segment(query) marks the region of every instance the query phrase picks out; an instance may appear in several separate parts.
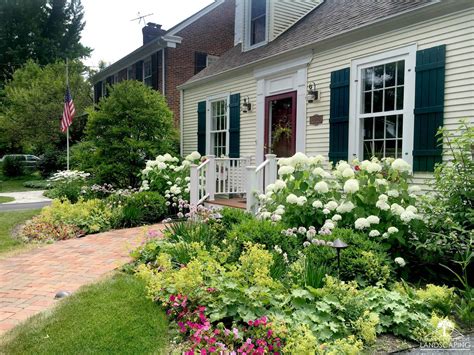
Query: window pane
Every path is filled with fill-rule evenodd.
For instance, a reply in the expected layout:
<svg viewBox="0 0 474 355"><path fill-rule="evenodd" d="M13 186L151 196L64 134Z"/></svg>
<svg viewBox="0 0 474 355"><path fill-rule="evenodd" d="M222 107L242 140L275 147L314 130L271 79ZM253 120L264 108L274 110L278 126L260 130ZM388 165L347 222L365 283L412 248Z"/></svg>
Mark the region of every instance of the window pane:
<svg viewBox="0 0 474 355"><path fill-rule="evenodd" d="M363 104L362 113L370 113L372 112L371 107L372 96L372 92L369 91L369 92L364 93L364 99Z"/></svg>
<svg viewBox="0 0 474 355"><path fill-rule="evenodd" d="M398 115L397 118L398 125L397 134L398 138L402 138L403 136L403 115Z"/></svg>
<svg viewBox="0 0 474 355"><path fill-rule="evenodd" d="M374 143L371 141L366 141L368 142L364 142L364 156L363 158L364 160L369 159L372 157L373 153L372 144Z"/></svg>
<svg viewBox="0 0 474 355"><path fill-rule="evenodd" d="M264 15L266 12L266 0L252 0L251 9L251 18L253 19L261 15Z"/></svg>
<svg viewBox="0 0 474 355"><path fill-rule="evenodd" d="M395 78L396 64L394 61L393 63L389 63L385 65L385 87L390 87L395 85Z"/></svg>
<svg viewBox="0 0 474 355"><path fill-rule="evenodd" d="M396 157L396 140L387 140L385 144L386 144L385 149L385 157Z"/></svg>
<svg viewBox="0 0 474 355"><path fill-rule="evenodd" d="M402 156L402 140L398 140L397 143L397 152L396 156L397 158L401 158Z"/></svg>
<svg viewBox="0 0 474 355"><path fill-rule="evenodd" d="M402 60L397 62L397 85L403 85L404 83L404 61Z"/></svg>
<svg viewBox="0 0 474 355"><path fill-rule="evenodd" d="M371 90L372 88L372 82L373 72L373 68L367 68L362 71L362 79L363 81L362 86L365 91Z"/></svg>
<svg viewBox="0 0 474 355"><path fill-rule="evenodd" d="M383 87L384 68L384 65L379 65L381 66L375 66L374 69L374 89L381 88Z"/></svg>
<svg viewBox="0 0 474 355"><path fill-rule="evenodd" d="M386 119L386 138L396 138L397 136L397 116L387 116Z"/></svg>
<svg viewBox="0 0 474 355"><path fill-rule="evenodd" d="M252 20L251 27L251 45L253 45L261 42L265 40L265 36L266 18L267 17L263 16L256 19L257 20Z"/></svg>
<svg viewBox="0 0 474 355"><path fill-rule="evenodd" d="M403 108L404 92L404 88L403 86L401 87L397 87L396 96L397 96L396 101L396 109L398 110L402 110Z"/></svg>
<svg viewBox="0 0 474 355"><path fill-rule="evenodd" d="M373 118L365 118L364 121L364 139L372 139L373 137Z"/></svg>
<svg viewBox="0 0 474 355"><path fill-rule="evenodd" d="M385 104L384 111L392 111L394 110L395 102L395 88L390 88L392 89L385 89Z"/></svg>
<svg viewBox="0 0 474 355"><path fill-rule="evenodd" d="M373 92L373 112L382 112L383 96L383 90L377 90Z"/></svg>
<svg viewBox="0 0 474 355"><path fill-rule="evenodd" d="M374 135L375 139L383 139L384 137L385 126L384 125L384 117L377 117L379 118L375 118L375 124Z"/></svg>
<svg viewBox="0 0 474 355"><path fill-rule="evenodd" d="M384 156L384 141L374 141L374 148L373 155L379 159L382 159Z"/></svg>

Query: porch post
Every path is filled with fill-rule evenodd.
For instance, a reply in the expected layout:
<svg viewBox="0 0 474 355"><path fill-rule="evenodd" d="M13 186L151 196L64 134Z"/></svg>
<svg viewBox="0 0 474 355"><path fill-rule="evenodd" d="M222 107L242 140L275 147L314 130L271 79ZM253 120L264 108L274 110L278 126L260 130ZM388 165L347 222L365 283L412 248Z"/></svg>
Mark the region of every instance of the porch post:
<svg viewBox="0 0 474 355"><path fill-rule="evenodd" d="M198 165L194 164L191 164L190 169L190 205L196 207L199 200L199 178Z"/></svg>
<svg viewBox="0 0 474 355"><path fill-rule="evenodd" d="M265 192L268 185L275 182L277 174L277 164L276 155L274 154L266 154L265 156L267 161L269 161L266 167L265 176L265 185L263 191Z"/></svg>
<svg viewBox="0 0 474 355"><path fill-rule="evenodd" d="M254 191L256 187L256 173L255 171L256 167L254 166L247 166L246 169L246 176L247 180L246 191L246 210L255 214L255 206L254 206L256 201L254 195Z"/></svg>
<svg viewBox="0 0 474 355"><path fill-rule="evenodd" d="M216 166L215 155L207 155L207 158L209 161L206 172L206 191L209 195L209 199L210 201L214 201L215 197L216 185Z"/></svg>

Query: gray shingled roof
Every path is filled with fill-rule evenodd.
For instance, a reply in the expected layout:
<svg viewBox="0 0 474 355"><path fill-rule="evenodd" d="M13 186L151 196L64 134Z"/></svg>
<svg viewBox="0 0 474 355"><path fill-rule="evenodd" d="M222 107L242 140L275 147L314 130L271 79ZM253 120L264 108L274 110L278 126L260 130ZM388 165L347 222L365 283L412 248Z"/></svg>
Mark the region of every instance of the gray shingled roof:
<svg viewBox="0 0 474 355"><path fill-rule="evenodd" d="M267 45L242 53L240 44L225 53L220 59L191 78L184 85L239 67L261 60L286 51L323 40L327 38L368 24L373 22L421 7L435 1L431 0L325 0L325 2L317 7L300 20L289 29Z"/></svg>

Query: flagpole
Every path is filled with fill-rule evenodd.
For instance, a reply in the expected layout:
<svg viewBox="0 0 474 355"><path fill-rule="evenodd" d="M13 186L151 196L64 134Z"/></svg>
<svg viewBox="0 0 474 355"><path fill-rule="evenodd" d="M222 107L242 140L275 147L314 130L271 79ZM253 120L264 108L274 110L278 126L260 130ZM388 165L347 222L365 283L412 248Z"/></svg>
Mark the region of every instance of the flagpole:
<svg viewBox="0 0 474 355"><path fill-rule="evenodd" d="M69 124L66 130L67 140L67 171L69 171L70 166L69 145ZM66 58L66 81L67 89L66 89L67 91L69 86L68 67L68 58Z"/></svg>

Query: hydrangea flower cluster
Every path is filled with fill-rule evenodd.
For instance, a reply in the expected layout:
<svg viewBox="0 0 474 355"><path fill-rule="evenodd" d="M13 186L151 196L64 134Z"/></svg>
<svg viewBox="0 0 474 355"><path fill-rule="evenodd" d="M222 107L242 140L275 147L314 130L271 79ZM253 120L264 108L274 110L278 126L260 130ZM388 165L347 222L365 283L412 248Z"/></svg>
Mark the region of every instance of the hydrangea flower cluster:
<svg viewBox="0 0 474 355"><path fill-rule="evenodd" d="M146 167L142 171L142 182L140 190L144 191L148 190L160 192L167 200L167 204L170 208L177 209L180 200L184 200L189 201L190 181L190 168L191 164L198 164L202 156L197 152L193 152L180 162L180 159L169 154L160 155L154 160L150 160L146 162Z"/></svg>
<svg viewBox="0 0 474 355"><path fill-rule="evenodd" d="M68 182L80 180L86 180L90 175L90 173L82 172L84 171L72 170L66 170L62 171L59 171L52 175L48 180L48 181L55 182Z"/></svg>
<svg viewBox="0 0 474 355"><path fill-rule="evenodd" d="M417 207L421 187L409 185L411 167L401 159L388 158L380 160L376 159L349 162L341 161L333 167L322 156L310 157L298 152L293 157L279 160L278 180L268 186L264 194L259 195L259 207L256 214L261 218L276 221L282 221L291 226L314 226L320 235L330 234L334 227L350 228L366 232L372 237L400 237L418 223L423 223ZM290 235L295 232L290 229L284 232ZM391 227L396 228L398 232L388 231ZM325 169L328 165L332 169Z"/></svg>

